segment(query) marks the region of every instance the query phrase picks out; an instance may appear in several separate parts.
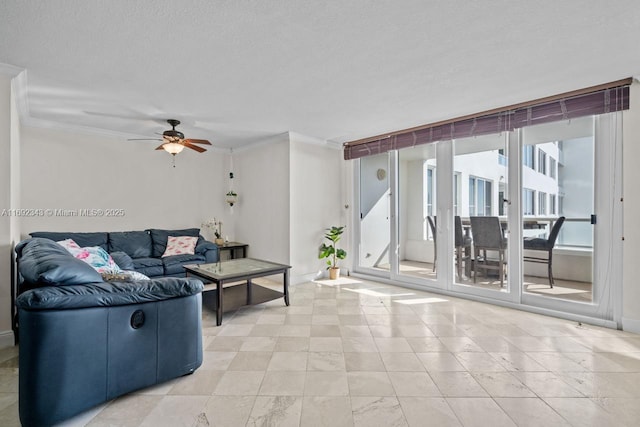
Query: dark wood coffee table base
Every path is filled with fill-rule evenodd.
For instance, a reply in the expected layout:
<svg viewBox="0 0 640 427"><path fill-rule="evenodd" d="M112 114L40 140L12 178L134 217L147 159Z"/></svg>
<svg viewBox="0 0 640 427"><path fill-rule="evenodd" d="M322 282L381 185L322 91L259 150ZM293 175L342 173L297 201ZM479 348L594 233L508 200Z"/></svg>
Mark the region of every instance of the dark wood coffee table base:
<svg viewBox="0 0 640 427"><path fill-rule="evenodd" d="M222 323L222 317L224 310L226 294L237 296L238 291L230 291L235 288L244 288L243 292L245 305L250 305L268 301L284 296L285 305L289 307L289 270L291 266L244 258L213 264L185 266L187 276L193 275L212 285L205 285L204 295L215 289L216 293L215 305L216 309L216 322L219 327ZM279 292L253 284L252 279L269 276L283 273L283 293ZM259 268L247 268L246 271L227 272L232 271L231 265L238 266L259 262ZM265 291L270 291L271 298L263 299ZM234 286L223 286L234 282ZM211 265L212 270L205 270ZM253 288L260 288L258 298L258 289ZM243 283L247 285L242 287Z"/></svg>

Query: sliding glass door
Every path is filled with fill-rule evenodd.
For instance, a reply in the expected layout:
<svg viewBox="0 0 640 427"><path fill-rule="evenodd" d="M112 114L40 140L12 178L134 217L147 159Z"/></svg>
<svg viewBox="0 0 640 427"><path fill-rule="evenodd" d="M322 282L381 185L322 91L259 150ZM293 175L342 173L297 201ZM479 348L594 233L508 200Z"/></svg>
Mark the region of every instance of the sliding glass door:
<svg viewBox="0 0 640 427"><path fill-rule="evenodd" d="M621 234L619 148L621 137L621 112L533 126L508 132L431 143L361 158L358 163L359 245L356 271L404 283L469 295L610 320L615 319L613 301L619 301L621 244L615 237Z"/></svg>
<svg viewBox="0 0 640 427"><path fill-rule="evenodd" d="M380 155L365 157L360 160L359 177L359 232L360 238L358 256L358 262L359 268L376 275L388 277L391 267L391 255L390 251L391 239L390 229L391 225L391 198L389 166L389 155L385 153Z"/></svg>

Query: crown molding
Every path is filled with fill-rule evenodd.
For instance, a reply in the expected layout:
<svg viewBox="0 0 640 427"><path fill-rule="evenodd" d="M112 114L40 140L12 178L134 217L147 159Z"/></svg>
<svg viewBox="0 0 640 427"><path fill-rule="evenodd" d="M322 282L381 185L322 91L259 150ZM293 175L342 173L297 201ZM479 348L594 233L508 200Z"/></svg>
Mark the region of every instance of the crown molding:
<svg viewBox="0 0 640 427"><path fill-rule="evenodd" d="M11 65L10 64L0 63L0 74L9 75L7 76L14 77L18 75L26 69L19 67Z"/></svg>
<svg viewBox="0 0 640 427"><path fill-rule="evenodd" d="M289 132L284 132L282 133L276 134L261 140L249 143L236 148L229 148L228 151L237 153L249 150L255 148L267 145L284 142L290 142Z"/></svg>

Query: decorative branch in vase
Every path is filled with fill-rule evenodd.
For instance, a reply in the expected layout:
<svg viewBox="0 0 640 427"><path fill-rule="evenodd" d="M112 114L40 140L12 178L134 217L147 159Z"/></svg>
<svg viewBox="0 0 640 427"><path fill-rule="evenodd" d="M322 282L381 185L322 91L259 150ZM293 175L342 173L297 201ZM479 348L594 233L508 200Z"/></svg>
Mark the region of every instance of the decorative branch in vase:
<svg viewBox="0 0 640 427"><path fill-rule="evenodd" d="M202 224L202 228L203 227L210 229L214 233L215 237L215 243L219 246L223 246L225 242L222 236L222 221L218 220L214 217Z"/></svg>

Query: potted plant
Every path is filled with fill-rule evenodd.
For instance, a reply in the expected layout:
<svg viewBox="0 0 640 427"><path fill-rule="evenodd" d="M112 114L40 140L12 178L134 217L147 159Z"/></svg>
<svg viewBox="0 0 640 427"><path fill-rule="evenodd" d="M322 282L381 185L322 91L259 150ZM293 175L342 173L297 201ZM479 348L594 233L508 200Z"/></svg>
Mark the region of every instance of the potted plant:
<svg viewBox="0 0 640 427"><path fill-rule="evenodd" d="M346 251L342 249L338 249L336 246L342 235L346 226L337 227L333 225L331 228L327 228L324 235L325 239L329 240L331 244L322 243L319 252L319 259L329 258L326 261L330 279L334 280L339 277L340 269L337 265L337 259L346 259Z"/></svg>

